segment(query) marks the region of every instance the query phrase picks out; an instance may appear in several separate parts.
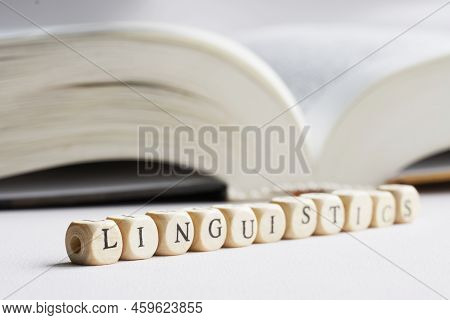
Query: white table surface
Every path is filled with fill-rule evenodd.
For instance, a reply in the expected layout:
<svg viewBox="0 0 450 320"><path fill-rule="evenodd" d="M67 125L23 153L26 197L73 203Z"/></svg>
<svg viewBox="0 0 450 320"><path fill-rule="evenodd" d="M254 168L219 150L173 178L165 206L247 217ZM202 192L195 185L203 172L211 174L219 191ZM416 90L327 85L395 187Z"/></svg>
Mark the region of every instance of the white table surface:
<svg viewBox="0 0 450 320"><path fill-rule="evenodd" d="M172 257L154 257L145 261L123 262L108 266L92 267L75 266L67 262L64 241L65 232L70 221L78 219L96 219L112 214L131 214L138 206L117 206L0 211L0 296L12 299L246 299L293 299L302 298L323 299L372 298L441 299L440 294L450 298L450 193L422 194L422 212L413 224L397 225L382 229L372 229L351 234L357 239L343 233L332 236L316 236L301 240L285 240L272 244L261 244L239 249L222 249L215 252L195 253ZM153 208L169 208L192 206L183 204L149 206ZM149 207L138 210L143 214Z"/></svg>

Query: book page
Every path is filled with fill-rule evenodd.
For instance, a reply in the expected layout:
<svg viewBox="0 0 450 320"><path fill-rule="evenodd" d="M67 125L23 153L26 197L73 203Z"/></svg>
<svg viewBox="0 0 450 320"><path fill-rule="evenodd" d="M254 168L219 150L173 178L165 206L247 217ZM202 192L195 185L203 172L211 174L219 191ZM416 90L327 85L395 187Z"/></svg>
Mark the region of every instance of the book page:
<svg viewBox="0 0 450 320"><path fill-rule="evenodd" d="M271 65L287 84L297 98L301 99L307 96L357 61L368 54L373 48L382 44L383 38L381 33L365 37L351 29L346 31L344 36L343 31L324 26L304 25L287 25L259 30L246 34L242 37L242 41ZM306 112L312 106L307 102L298 105Z"/></svg>
<svg viewBox="0 0 450 320"><path fill-rule="evenodd" d="M158 25L144 26L129 24L92 26L72 26L51 29L71 50L49 36L42 36L33 30L20 35L0 38L0 63L3 71L0 75L0 82L5 83L0 95L3 106L0 111L0 150L9 155L0 162L0 178L52 167L69 165L77 163L144 158L171 163L183 164L219 178L227 185L231 198L263 197L268 188L274 188L271 182L296 183L297 177L287 171L293 167L286 166L276 172L267 172L269 181L253 173L248 174L241 169L248 161L239 144L240 135L232 134L233 143L229 143L227 137L219 137L213 151L222 156L207 156L198 143L201 129L208 126L218 130L222 127L259 125L276 114L284 112L286 106L295 102L289 90L273 70L251 52L227 39L195 30ZM174 146L179 141L169 134L180 126L191 128L190 143ZM275 122L282 128L301 125L300 115L293 111ZM288 154L290 149L287 143L271 146L271 155ZM157 130L151 139L146 140L137 134L139 128ZM138 149L146 142L158 141L158 152L146 152L146 148ZM270 167L261 165L262 175ZM296 162L292 170L299 168L301 164ZM81 52L84 59L72 51Z"/></svg>
<svg viewBox="0 0 450 320"><path fill-rule="evenodd" d="M294 107L301 108L311 129L308 143L312 150L313 156L318 158L329 134L342 117L345 117L346 110L372 85L401 70L434 58L442 56L450 52L450 46L444 34L437 31L431 32L418 28L406 33L396 39L402 29L394 28L377 28L352 25L304 25L299 24L265 28L247 33L240 37L240 41L249 47L269 63L288 85L299 103Z"/></svg>

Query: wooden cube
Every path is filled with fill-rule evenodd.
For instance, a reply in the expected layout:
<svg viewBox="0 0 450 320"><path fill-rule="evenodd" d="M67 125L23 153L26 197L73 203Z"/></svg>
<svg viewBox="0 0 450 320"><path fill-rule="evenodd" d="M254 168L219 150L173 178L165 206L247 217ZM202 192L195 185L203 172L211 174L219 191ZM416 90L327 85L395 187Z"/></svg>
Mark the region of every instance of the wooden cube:
<svg viewBox="0 0 450 320"><path fill-rule="evenodd" d="M384 191L388 191L392 193L395 199L396 205L396 214L395 223L407 223L413 221L417 214L420 209L420 202L419 195L417 191L414 187L410 185L390 184L380 185L377 189Z"/></svg>
<svg viewBox="0 0 450 320"><path fill-rule="evenodd" d="M308 237L313 234L317 225L317 210L314 202L312 199L288 196L283 197L277 197L272 199L272 203L277 204L282 208L286 218L286 229L283 238L288 239L296 239Z"/></svg>
<svg viewBox="0 0 450 320"><path fill-rule="evenodd" d="M76 264L97 266L95 265L101 265L112 264L118 261L122 252L122 239L121 234L117 225L114 221L108 220L93 221L89 220L73 221L69 226L66 232L65 242L67 254L72 262Z"/></svg>
<svg viewBox="0 0 450 320"><path fill-rule="evenodd" d="M241 205L226 204L224 205L213 206L220 210L224 216L227 223L227 236L223 247L236 248L251 245L255 240L258 230L256 217L253 211L249 206Z"/></svg>
<svg viewBox="0 0 450 320"><path fill-rule="evenodd" d="M367 192L355 190L336 190L331 193L339 196L344 206L345 218L345 222L343 226L343 231L356 231L360 230L367 229L371 222L372 218L372 201L370 196Z"/></svg>
<svg viewBox="0 0 450 320"><path fill-rule="evenodd" d="M118 226L122 236L123 247L120 259L123 260L134 260L147 259L153 256L158 246L158 231L155 222L149 217L145 215L127 216L123 215L121 216L112 216L108 217L109 220L113 220Z"/></svg>
<svg viewBox="0 0 450 320"><path fill-rule="evenodd" d="M395 200L391 192L385 191L374 190L372 191L368 191L368 194L371 196L373 204L373 211L372 220L370 226L373 227L384 227L392 225L394 223L396 210L395 205Z"/></svg>
<svg viewBox="0 0 450 320"><path fill-rule="evenodd" d="M193 251L211 251L216 250L222 247L225 241L227 233L227 225L224 217L220 210L213 208L194 208L190 209L185 209L192 219L194 226L194 238L190 250Z"/></svg>
<svg viewBox="0 0 450 320"><path fill-rule="evenodd" d="M317 226L314 234L321 235L326 235L335 234L340 232L345 222L345 216L343 204L341 200L337 195L321 193L306 193L308 194L303 194L299 197L313 200L315 204L317 211Z"/></svg>
<svg viewBox="0 0 450 320"><path fill-rule="evenodd" d="M154 221L158 230L159 240L158 247L155 254L166 256L178 255L186 253L192 244L194 235L194 226L191 217L184 211L152 211L147 213Z"/></svg>
<svg viewBox="0 0 450 320"><path fill-rule="evenodd" d="M255 240L256 243L266 243L279 241L283 236L285 232L286 226L286 219L284 213L282 209L279 205L272 203L253 203L248 205L253 211L256 217L258 229L257 234Z"/></svg>

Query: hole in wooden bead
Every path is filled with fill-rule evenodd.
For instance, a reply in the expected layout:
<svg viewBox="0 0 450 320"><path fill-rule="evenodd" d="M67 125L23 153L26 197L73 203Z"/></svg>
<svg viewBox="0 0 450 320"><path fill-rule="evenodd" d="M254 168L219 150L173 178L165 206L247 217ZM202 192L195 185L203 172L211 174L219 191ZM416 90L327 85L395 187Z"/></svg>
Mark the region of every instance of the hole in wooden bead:
<svg viewBox="0 0 450 320"><path fill-rule="evenodd" d="M73 236L70 241L70 247L73 254L78 254L81 250L81 241L77 236Z"/></svg>

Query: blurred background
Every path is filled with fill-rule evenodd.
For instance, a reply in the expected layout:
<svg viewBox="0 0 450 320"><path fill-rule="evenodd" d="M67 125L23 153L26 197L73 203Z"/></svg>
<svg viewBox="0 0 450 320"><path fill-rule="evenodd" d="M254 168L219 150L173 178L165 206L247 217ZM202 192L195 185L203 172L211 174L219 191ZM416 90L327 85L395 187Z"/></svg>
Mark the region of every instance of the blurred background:
<svg viewBox="0 0 450 320"><path fill-rule="evenodd" d="M372 1L365 0L317 1L293 0L265 1L256 0L240 1L236 0L224 1L210 0L192 1L136 0L132 1L108 0L95 1L83 0L76 1L66 0L48 0L20 1L2 0L9 3L36 22L44 26L65 24L120 21L132 21L155 22L194 26L216 32L233 37L254 28L271 25L316 23L327 24L358 24L368 26L387 26L396 27L400 31L439 7L444 1L435 0L423 1L418 0ZM0 30L7 31L30 27L29 23L12 12L3 8L0 12ZM435 29L448 28L450 23L444 14L438 14L421 27Z"/></svg>
<svg viewBox="0 0 450 320"><path fill-rule="evenodd" d="M203 0L195 1L139 0L131 1L109 0L92 1L86 0L45 0L23 1L0 0L4 3L9 4L18 11L15 12L0 4L0 33L7 34L26 29L37 29L29 20L43 27L88 23L130 22L141 23L160 23L193 27L217 33L241 43L255 50L264 59L271 62L271 52L266 43L262 47L258 34L262 33L268 39L276 33L276 39L281 38L279 47L285 51L286 64L270 63L282 77L286 82L296 97L301 97L334 75L387 41L433 12L446 2L436 0L424 1L414 0L378 1L356 0L332 1L298 1L290 0L268 1L255 0L241 1L233 0L229 1ZM286 41L292 41L292 34L305 26L320 26L321 34L326 35L329 30L331 39L336 26L355 30L360 29L371 30L389 30L383 33L366 32L336 46L335 59L338 63L326 63L319 58L308 61L308 57L315 57L319 47L313 48L309 51L297 44L290 46L283 42L282 33L291 32ZM445 12L438 12L417 27L417 31L449 36L450 20ZM60 171L52 171L27 177L0 182L0 203L2 192L9 191L13 185L19 191L27 181L43 181L61 177ZM109 164L100 169L94 165L88 168L71 168L65 171L65 177L83 177L83 181L92 176L92 172L100 173L104 170L103 179L117 169ZM206 183L208 189L213 189L218 198L223 197L225 186L217 181ZM323 67L331 69L327 72L322 72L324 79L313 79L307 75L315 74L314 70ZM121 165L123 176L133 173L135 169L131 163ZM299 54L296 50L300 50L303 59L307 61L303 70L297 59ZM289 68L293 60L297 61L297 69ZM448 161L450 155L446 154L440 163ZM301 106L308 115L308 103ZM310 81L295 81L294 77ZM199 177L198 186L205 182ZM361 42L367 42L367 46L361 46ZM176 193L172 196L179 197L180 193ZM206 191L200 187L199 192ZM274 46L279 44L273 41Z"/></svg>

